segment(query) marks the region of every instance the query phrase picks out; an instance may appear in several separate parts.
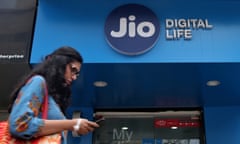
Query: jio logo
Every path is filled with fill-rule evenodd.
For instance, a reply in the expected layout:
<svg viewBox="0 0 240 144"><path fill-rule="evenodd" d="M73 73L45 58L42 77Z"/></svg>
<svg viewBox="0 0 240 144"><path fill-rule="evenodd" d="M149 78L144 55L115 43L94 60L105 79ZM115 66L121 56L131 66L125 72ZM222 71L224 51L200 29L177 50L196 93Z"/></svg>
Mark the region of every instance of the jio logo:
<svg viewBox="0 0 240 144"><path fill-rule="evenodd" d="M128 55L137 55L142 54L150 50L155 44L158 39L160 29L159 22L159 21L156 15L148 8L142 5L136 4L128 4L119 7L115 9L111 12L107 18L105 25L105 32L106 38L110 46L115 50L120 53Z"/></svg>

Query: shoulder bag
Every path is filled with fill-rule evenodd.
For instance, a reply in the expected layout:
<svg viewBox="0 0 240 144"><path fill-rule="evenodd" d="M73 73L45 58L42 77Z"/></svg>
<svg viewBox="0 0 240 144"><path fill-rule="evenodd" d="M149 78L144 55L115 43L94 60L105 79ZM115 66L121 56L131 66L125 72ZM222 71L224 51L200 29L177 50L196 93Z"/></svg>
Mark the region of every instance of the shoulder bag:
<svg viewBox="0 0 240 144"><path fill-rule="evenodd" d="M61 135L60 133L44 136L42 136L28 140L20 139L16 138L12 136L11 135L9 131L9 125L8 121L4 121L0 122L0 144L61 144ZM46 86L45 88L45 93L42 106L43 109L42 116L43 119L47 119L48 111L48 92Z"/></svg>

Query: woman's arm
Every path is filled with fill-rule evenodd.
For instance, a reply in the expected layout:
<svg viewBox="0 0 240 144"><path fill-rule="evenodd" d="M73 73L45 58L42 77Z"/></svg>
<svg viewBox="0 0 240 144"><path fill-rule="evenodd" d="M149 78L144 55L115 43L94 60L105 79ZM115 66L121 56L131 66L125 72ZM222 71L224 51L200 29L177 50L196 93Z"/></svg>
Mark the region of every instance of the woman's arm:
<svg viewBox="0 0 240 144"><path fill-rule="evenodd" d="M36 137L40 136L47 135L60 132L66 130L72 131L75 129L73 128L77 123L78 119L73 119L69 120L44 120L44 125L40 127L40 131L35 135ZM96 123L91 121L89 121L86 119L81 119L80 127L77 133L82 135L91 132L96 128L100 126Z"/></svg>
<svg viewBox="0 0 240 144"><path fill-rule="evenodd" d="M13 136L24 139L30 139L33 137L41 136L56 133L60 133L61 131L68 130L73 130L73 126L77 124L77 119L67 120L64 119L60 120L46 120L42 119L39 115L45 92L45 81L43 77L39 76L33 76L35 77L31 78L25 86L23 86L19 92L17 99L16 99L9 117L10 131ZM86 134L89 132L93 131L94 128L99 126L96 123L89 121L85 119L81 119L81 124L80 129L76 132L79 134Z"/></svg>

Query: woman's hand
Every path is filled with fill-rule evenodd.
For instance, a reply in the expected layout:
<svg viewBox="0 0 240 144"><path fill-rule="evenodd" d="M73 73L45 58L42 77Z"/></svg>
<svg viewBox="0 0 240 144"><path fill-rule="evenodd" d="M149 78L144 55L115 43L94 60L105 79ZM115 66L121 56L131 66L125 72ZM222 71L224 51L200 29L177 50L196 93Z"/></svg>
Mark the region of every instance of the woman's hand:
<svg viewBox="0 0 240 144"><path fill-rule="evenodd" d="M100 126L95 122L90 121L86 119L81 119L80 126L80 128L76 132L80 135L88 134L90 132L94 131L95 127L96 128Z"/></svg>

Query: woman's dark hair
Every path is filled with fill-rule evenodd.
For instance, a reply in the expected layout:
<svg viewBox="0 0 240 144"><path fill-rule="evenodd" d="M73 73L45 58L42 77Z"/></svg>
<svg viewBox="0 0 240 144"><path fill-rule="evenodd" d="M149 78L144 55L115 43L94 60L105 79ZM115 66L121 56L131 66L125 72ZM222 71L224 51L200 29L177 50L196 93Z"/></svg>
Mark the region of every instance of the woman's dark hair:
<svg viewBox="0 0 240 144"><path fill-rule="evenodd" d="M71 92L71 88L65 84L65 79L64 77L67 64L74 62L78 62L82 64L83 63L83 59L79 52L78 52L73 48L68 46L64 46L57 49L50 54L46 56L42 62L34 67L30 73L22 80L14 90L10 96L11 96L11 100L10 102L8 111L11 112L12 107L17 96L22 86L26 83L28 79L34 75L40 75L44 77L46 81L48 90L48 94L52 96L56 102L60 107L61 111L65 114L65 110L69 105Z"/></svg>

